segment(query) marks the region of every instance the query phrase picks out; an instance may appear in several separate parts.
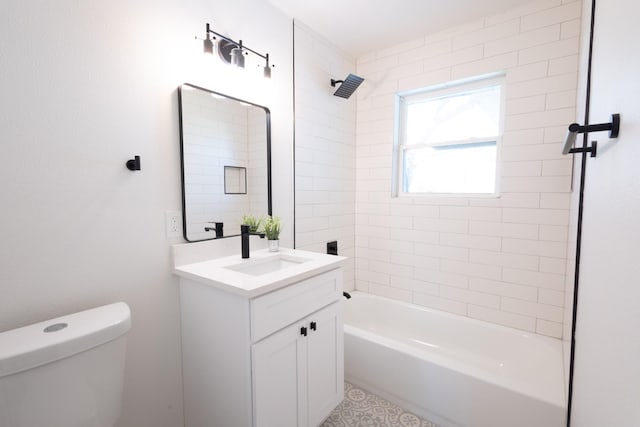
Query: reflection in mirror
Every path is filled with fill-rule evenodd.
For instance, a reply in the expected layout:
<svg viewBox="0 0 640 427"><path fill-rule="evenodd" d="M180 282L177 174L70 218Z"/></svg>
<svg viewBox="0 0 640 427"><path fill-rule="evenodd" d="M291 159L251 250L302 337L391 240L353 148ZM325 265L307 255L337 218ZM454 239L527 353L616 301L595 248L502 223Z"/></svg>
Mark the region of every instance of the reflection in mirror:
<svg viewBox="0 0 640 427"><path fill-rule="evenodd" d="M224 166L224 190L225 194L247 194L246 181L246 167Z"/></svg>
<svg viewBox="0 0 640 427"><path fill-rule="evenodd" d="M184 227L184 238L190 242L239 235L242 216L248 214L259 216L271 215L270 136L270 113L267 108L185 83L178 89L180 114Z"/></svg>

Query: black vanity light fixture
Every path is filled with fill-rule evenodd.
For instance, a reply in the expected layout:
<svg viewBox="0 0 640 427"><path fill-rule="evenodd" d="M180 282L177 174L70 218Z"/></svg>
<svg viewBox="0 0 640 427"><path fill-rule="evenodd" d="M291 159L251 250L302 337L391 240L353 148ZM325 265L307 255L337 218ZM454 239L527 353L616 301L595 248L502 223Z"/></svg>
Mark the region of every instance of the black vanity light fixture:
<svg viewBox="0 0 640 427"><path fill-rule="evenodd" d="M562 155L585 152L591 152L590 157L596 157L597 153L597 141L593 141L591 147L581 148L572 148L576 140L577 134L582 133L587 133L603 131L609 131L609 138L617 138L619 133L620 123L620 114L616 113L611 115L611 122L591 125L580 125L576 123L569 125L567 135L562 153Z"/></svg>
<svg viewBox="0 0 640 427"><path fill-rule="evenodd" d="M271 66L269 62L269 53L262 54L244 45L242 40L236 41L212 30L208 22L206 25L206 36L203 42L203 49L205 54L213 54L214 48L214 40L220 39L217 43L218 54L223 61L241 68L245 68L245 60L244 56L252 53L265 60L265 65L263 68L263 74L265 78L271 79Z"/></svg>

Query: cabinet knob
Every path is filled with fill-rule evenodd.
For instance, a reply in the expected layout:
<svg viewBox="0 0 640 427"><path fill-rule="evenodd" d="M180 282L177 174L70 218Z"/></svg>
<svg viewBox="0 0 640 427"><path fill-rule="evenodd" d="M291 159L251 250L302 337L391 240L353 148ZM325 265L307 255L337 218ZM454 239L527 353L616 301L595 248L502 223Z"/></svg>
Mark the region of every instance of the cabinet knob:
<svg viewBox="0 0 640 427"><path fill-rule="evenodd" d="M307 328L303 326L304 327L301 327L300 331L301 335L305 336L306 338L307 334Z"/></svg>
<svg viewBox="0 0 640 427"><path fill-rule="evenodd" d="M314 331L318 330L317 329L317 325L315 321L312 321L310 324L310 329Z"/></svg>

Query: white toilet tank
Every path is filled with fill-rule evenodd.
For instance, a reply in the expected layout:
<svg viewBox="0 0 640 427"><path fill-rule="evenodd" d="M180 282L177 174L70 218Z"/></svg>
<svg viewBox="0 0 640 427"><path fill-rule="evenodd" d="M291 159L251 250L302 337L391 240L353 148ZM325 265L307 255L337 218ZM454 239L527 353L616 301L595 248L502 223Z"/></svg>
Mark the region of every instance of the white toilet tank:
<svg viewBox="0 0 640 427"><path fill-rule="evenodd" d="M0 427L112 427L118 419L121 409L126 344L125 335L131 324L129 307L121 302L92 309L24 327L0 333Z"/></svg>

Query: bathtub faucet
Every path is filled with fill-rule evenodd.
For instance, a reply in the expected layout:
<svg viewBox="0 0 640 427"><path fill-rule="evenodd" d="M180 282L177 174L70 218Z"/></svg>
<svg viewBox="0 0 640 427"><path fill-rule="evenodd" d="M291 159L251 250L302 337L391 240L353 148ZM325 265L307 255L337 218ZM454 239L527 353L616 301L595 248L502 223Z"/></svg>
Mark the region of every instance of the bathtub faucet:
<svg viewBox="0 0 640 427"><path fill-rule="evenodd" d="M351 297L351 296L348 292L344 292L343 290L343 295L346 299L350 299Z"/></svg>

